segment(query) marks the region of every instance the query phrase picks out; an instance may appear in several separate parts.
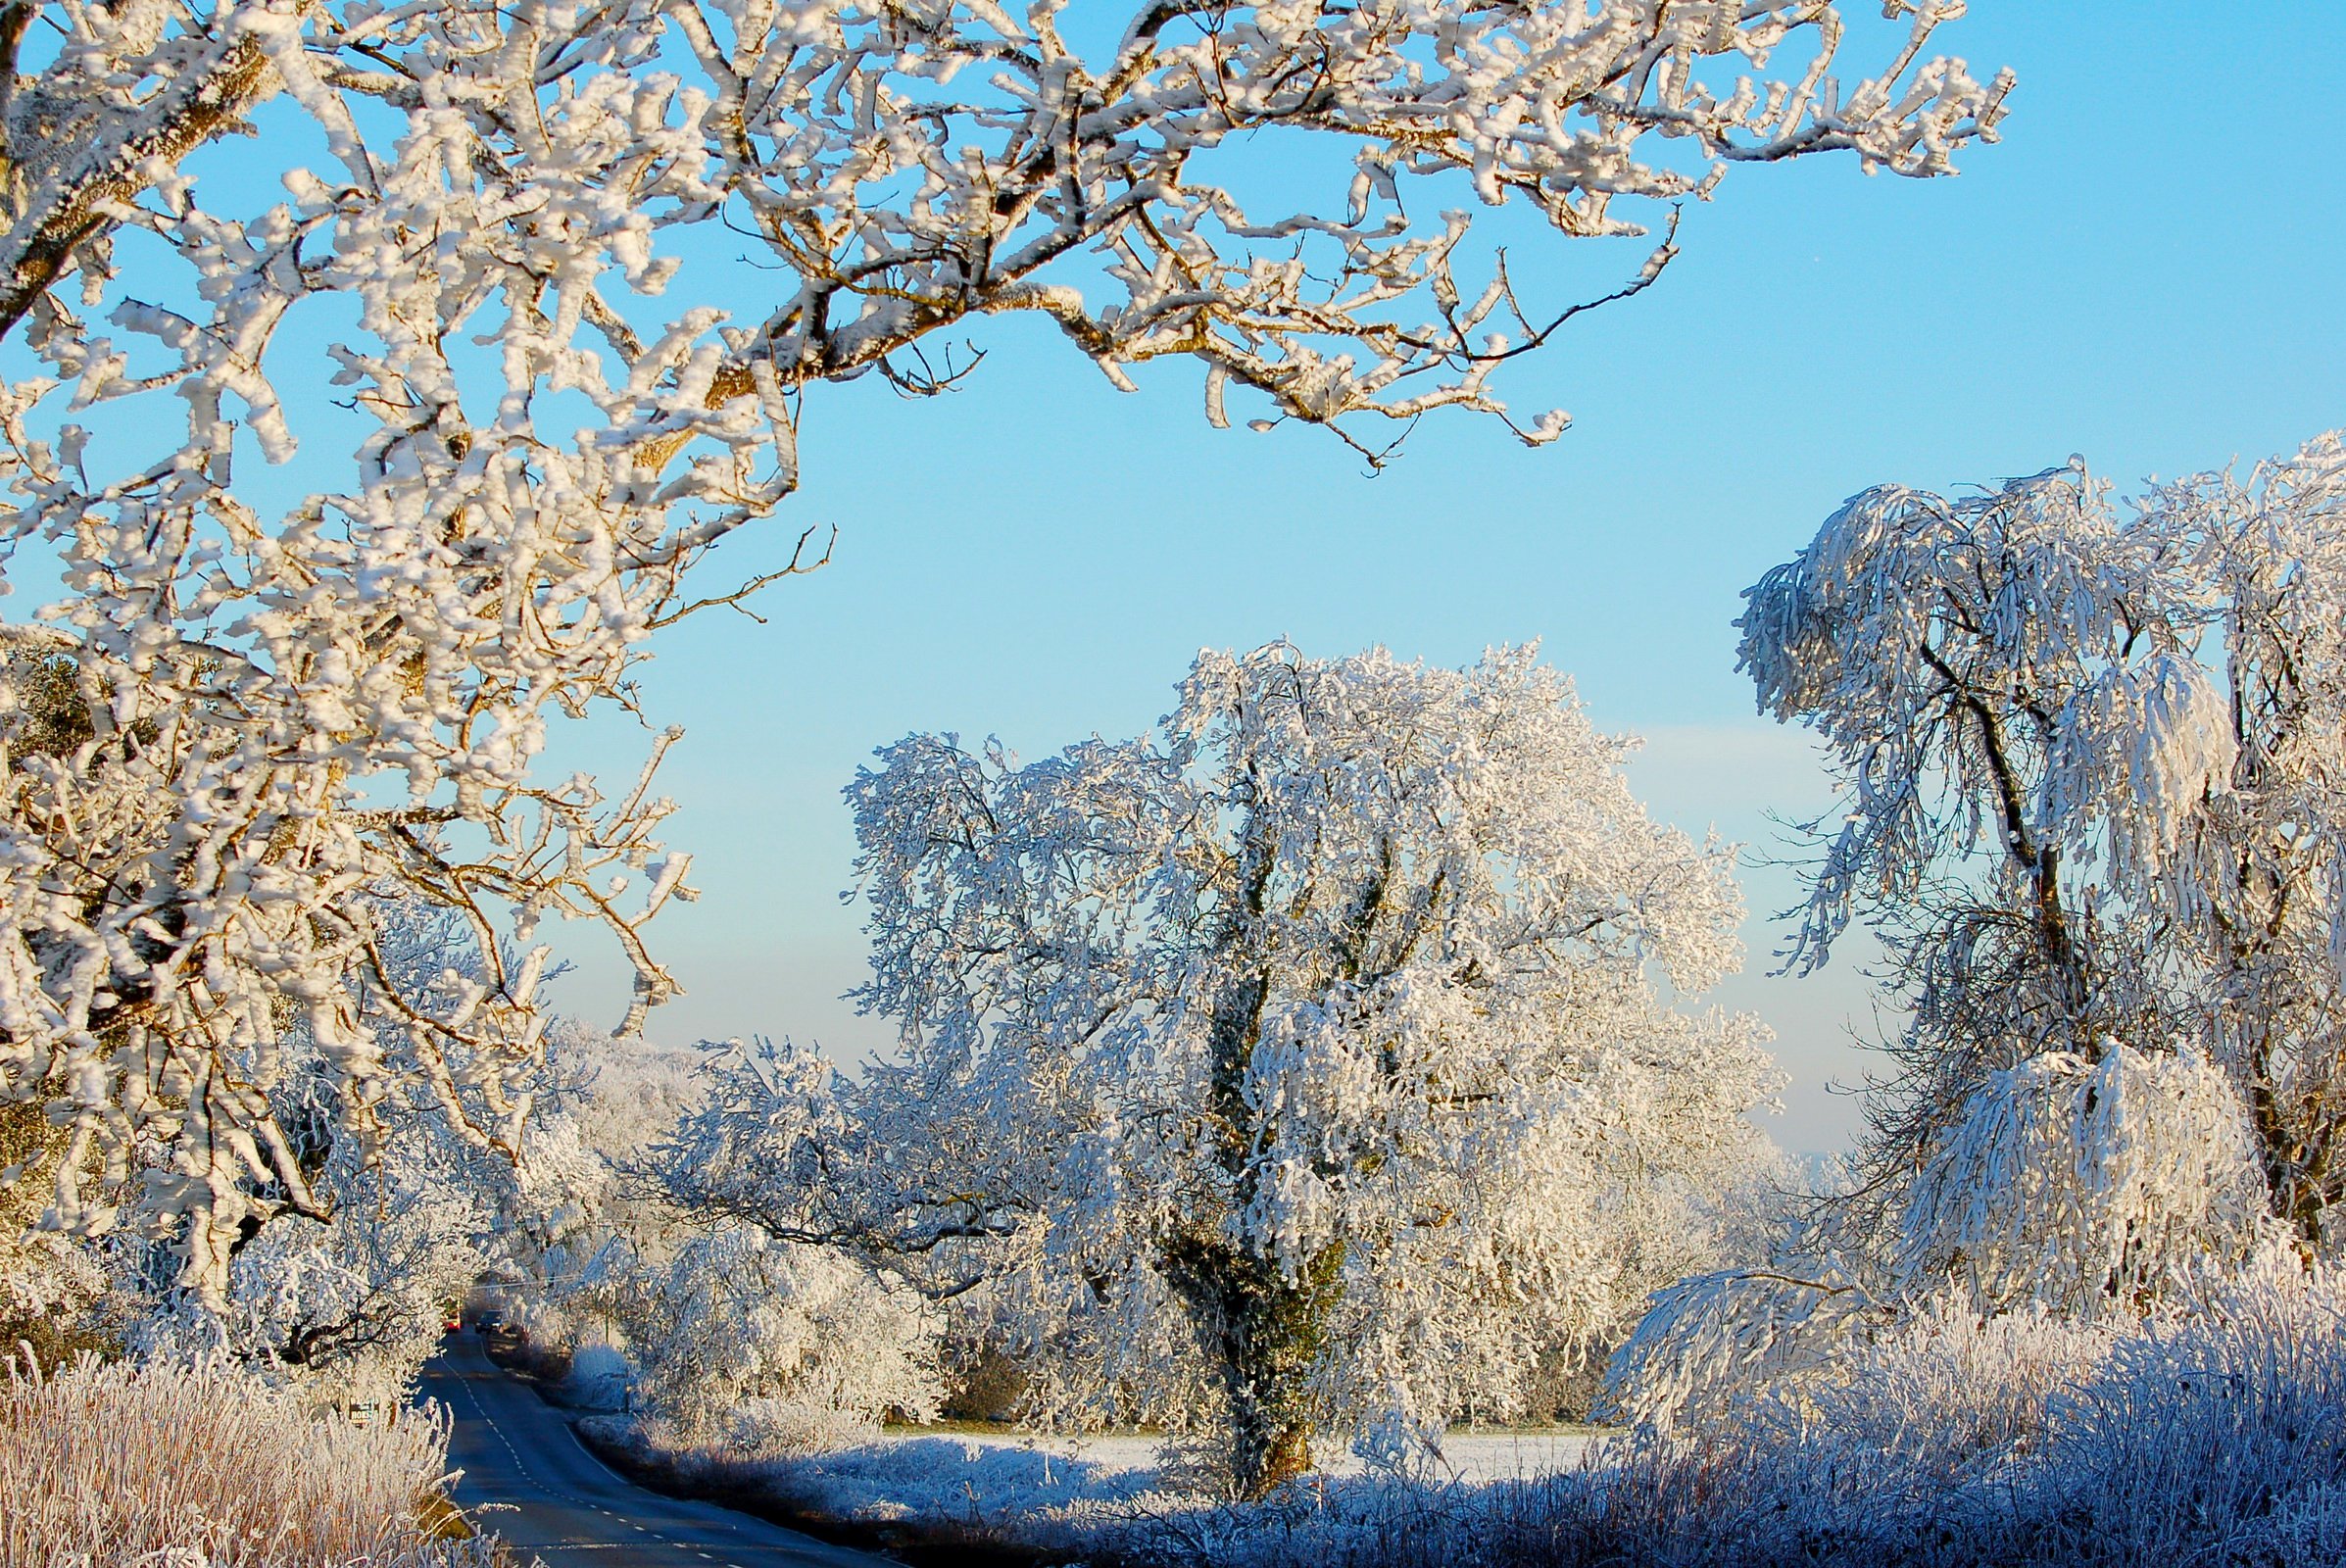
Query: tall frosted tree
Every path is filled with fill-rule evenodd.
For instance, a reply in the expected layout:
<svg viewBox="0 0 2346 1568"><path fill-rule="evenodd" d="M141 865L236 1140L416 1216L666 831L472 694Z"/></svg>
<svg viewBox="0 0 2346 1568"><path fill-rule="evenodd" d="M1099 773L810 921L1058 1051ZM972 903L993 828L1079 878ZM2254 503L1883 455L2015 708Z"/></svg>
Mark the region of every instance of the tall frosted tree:
<svg viewBox="0 0 2346 1568"><path fill-rule="evenodd" d="M1754 1021L1683 1005L1736 961L1731 855L1648 820L1620 772L1629 744L1596 732L1563 679L1516 649L1460 671L1398 662L1383 652L1321 662L1276 644L1243 656L1201 655L1158 730L1131 742L1091 741L1033 763L925 734L896 743L852 787L874 958L860 1004L899 1024L903 1054L851 1082L788 1048L742 1054L669 1163L688 1200L889 1257L941 1295L980 1291L1001 1334L1047 1354L1079 1399L1142 1393L1146 1414L1196 1421L1216 1436L1238 1489L1255 1494L1308 1467L1316 1428L1396 1422L1431 1436L1473 1396L1503 1413L1526 1396L1536 1349L1611 1331L1649 1289L1710 1259L1720 1200L1762 1162L1766 1143L1742 1117L1774 1085Z"/></svg>

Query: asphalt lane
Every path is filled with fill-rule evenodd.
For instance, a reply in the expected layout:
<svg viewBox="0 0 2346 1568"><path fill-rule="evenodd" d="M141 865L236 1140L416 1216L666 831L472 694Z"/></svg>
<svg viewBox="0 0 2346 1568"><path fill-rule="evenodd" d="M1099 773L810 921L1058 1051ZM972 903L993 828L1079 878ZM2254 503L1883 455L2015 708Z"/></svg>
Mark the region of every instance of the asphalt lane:
<svg viewBox="0 0 2346 1568"><path fill-rule="evenodd" d="M463 1472L453 1496L482 1528L504 1537L523 1564L535 1556L549 1568L896 1568L886 1559L836 1545L710 1503L663 1496L623 1480L581 1446L565 1419L525 1384L489 1361L475 1334L453 1334L422 1373L420 1394L447 1405L453 1420L448 1463Z"/></svg>

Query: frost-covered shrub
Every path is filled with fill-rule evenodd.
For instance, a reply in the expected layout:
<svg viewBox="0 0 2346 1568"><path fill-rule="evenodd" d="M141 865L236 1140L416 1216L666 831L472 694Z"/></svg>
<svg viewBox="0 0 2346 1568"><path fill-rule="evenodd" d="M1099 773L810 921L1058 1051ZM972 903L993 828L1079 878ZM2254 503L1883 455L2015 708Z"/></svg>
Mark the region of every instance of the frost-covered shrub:
<svg viewBox="0 0 2346 1568"><path fill-rule="evenodd" d="M2111 1041L2097 1062L2070 1053L2047 1053L1991 1075L1918 1174L1908 1200L1895 1262L1901 1281L1916 1285L1949 1277L1982 1307L2001 1308L2027 1301L2080 1315L2131 1311L2174 1291L2196 1266L2243 1259L2258 1238L2268 1196L2244 1105L2222 1070L2190 1054L2147 1054Z"/></svg>
<svg viewBox="0 0 2346 1568"><path fill-rule="evenodd" d="M2279 1247L2227 1275L2204 1275L2195 1290L2143 1318L2064 1319L2038 1306L1981 1317L1952 1296L1909 1310L1897 1324L1852 1344L1814 1375L1640 1435L1587 1495L1551 1494L1558 1517L1602 1519L1597 1536L1630 1559L1697 1564L1817 1563L1957 1568L2164 1564L2197 1560L2284 1565L2335 1560L2323 1544L2346 1541L2346 1281Z"/></svg>
<svg viewBox="0 0 2346 1568"><path fill-rule="evenodd" d="M1957 1299L1942 1297L1803 1379L1738 1404L1729 1420L1665 1444L1650 1436L1625 1466L1633 1497L1640 1481L1657 1492L1691 1474L1701 1479L1710 1520L1735 1546L1726 1562L1776 1562L1822 1549L1830 1561L1900 1563L1944 1546L1947 1538L1987 1539L2007 1525L2014 1491L2048 1439L2049 1401L2090 1376L2109 1352L2112 1331L2054 1317L2038 1309L1981 1318ZM1705 1523L1699 1514L1646 1521L1663 1542Z"/></svg>
<svg viewBox="0 0 2346 1568"><path fill-rule="evenodd" d="M438 1568L490 1563L490 1543L440 1539L452 1515L442 1494L448 1429L439 1414L408 1412L364 1428L337 1416L315 1414L297 1397L224 1362L139 1367L84 1361L45 1378L15 1364L0 1400L0 1568L114 1568L168 1563L173 1568Z"/></svg>
<svg viewBox="0 0 2346 1568"><path fill-rule="evenodd" d="M2036 1307L1983 1317L1956 1298L1939 1298L1841 1362L1831 1375L1755 1405L1749 1422L1757 1442L1801 1443L1817 1437L1854 1452L1870 1452L1884 1466L1874 1486L1898 1485L1924 1499L2037 1448L2046 1431L2048 1400L2095 1374L2110 1354L2115 1336L2111 1328L2063 1319Z"/></svg>
<svg viewBox="0 0 2346 1568"><path fill-rule="evenodd" d="M2242 1559L2285 1563L2336 1560L2335 1552L2303 1556L2283 1544L2346 1541L2346 1282L2327 1268L2309 1275L2283 1252L2212 1293L2203 1310L2188 1316L2162 1317L2116 1341L2099 1374L2052 1399L2038 1485L2042 1512L2078 1537L2079 1553L2134 1562L2180 1562L2224 1534L2273 1546L2274 1555Z"/></svg>
<svg viewBox="0 0 2346 1568"><path fill-rule="evenodd" d="M1931 1331L1965 1312L2132 1318L2192 1292L2195 1282L2243 1263L2272 1226L2245 1110L2223 1071L2187 1054L2147 1054L2111 1041L2098 1061L2063 1052L2040 1054L1987 1077L1912 1181L1893 1232L1865 1242L1857 1255L1695 1276L1651 1297L1645 1317L1610 1363L1600 1409L1651 1427L1717 1420L1740 1402L1796 1399L1793 1389L1833 1382L1878 1335Z"/></svg>
<svg viewBox="0 0 2346 1568"><path fill-rule="evenodd" d="M745 1451L788 1451L830 1446L866 1433L892 1412L913 1420L933 1419L945 1389L937 1361L938 1316L916 1293L835 1250L779 1242L755 1227L728 1225L683 1246L631 1316L632 1349L643 1365L646 1404L696 1437L719 1436Z"/></svg>
<svg viewBox="0 0 2346 1568"><path fill-rule="evenodd" d="M552 1300L533 1293L509 1293L503 1305L504 1319L537 1354L557 1358L573 1353L578 1348L581 1315L565 1300Z"/></svg>
<svg viewBox="0 0 2346 1568"><path fill-rule="evenodd" d="M1860 1285L1839 1267L1829 1264L1808 1277L1771 1269L1728 1270L1690 1277L1652 1296L1645 1316L1609 1361L1596 1406L1598 1416L1658 1429L1723 1418L1735 1402L1814 1377L1852 1345L1872 1300Z"/></svg>
<svg viewBox="0 0 2346 1568"><path fill-rule="evenodd" d="M874 1436L875 1411L833 1403L818 1391L795 1389L786 1395L746 1397L704 1418L703 1426L721 1446L732 1451L753 1457L828 1452Z"/></svg>
<svg viewBox="0 0 2346 1568"><path fill-rule="evenodd" d="M570 1354L562 1380L565 1401L582 1408L609 1410L622 1408L635 1371L622 1351L607 1343L580 1344Z"/></svg>

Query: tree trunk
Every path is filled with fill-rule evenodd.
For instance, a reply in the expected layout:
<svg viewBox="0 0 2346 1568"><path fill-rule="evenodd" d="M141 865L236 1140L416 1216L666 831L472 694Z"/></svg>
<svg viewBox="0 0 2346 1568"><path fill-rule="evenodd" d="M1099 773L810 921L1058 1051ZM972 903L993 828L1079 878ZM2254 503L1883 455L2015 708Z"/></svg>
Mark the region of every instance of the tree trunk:
<svg viewBox="0 0 2346 1568"><path fill-rule="evenodd" d="M1166 1276L1193 1315L1202 1346L1213 1358L1227 1407L1227 1457L1233 1491L1243 1499L1257 1499L1309 1470L1319 1402L1311 1381L1325 1350L1328 1317L1341 1297L1342 1243L1324 1248L1295 1278L1289 1278L1273 1261L1241 1252L1222 1240L1184 1237L1167 1246Z"/></svg>

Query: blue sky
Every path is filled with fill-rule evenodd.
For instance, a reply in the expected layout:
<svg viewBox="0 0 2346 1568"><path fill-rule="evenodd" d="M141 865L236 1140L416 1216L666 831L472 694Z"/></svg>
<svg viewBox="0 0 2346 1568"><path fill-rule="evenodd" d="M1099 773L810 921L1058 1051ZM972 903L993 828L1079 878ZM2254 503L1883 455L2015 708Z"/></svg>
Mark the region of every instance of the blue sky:
<svg viewBox="0 0 2346 1568"><path fill-rule="evenodd" d="M997 734L1027 755L1149 725L1199 646L1249 646L1282 634L1326 655L1382 643L1406 656L1459 664L1491 643L1539 639L1605 725L1649 737L1635 782L1661 816L1771 848L1768 815L1817 809L1825 788L1803 741L1756 718L1732 662L1738 590L1800 548L1842 497L1880 480L1941 486L2037 470L2077 452L2123 482L2280 451L2346 417L2346 335L2337 280L2346 247L2346 5L2224 6L1986 2L1940 36L1981 75L2009 64L2021 76L2001 144L1973 149L1956 180L1867 178L1843 158L1735 172L1714 203L1687 211L1682 260L1642 298L1588 316L1508 383L1516 409L1569 408L1574 430L1539 453L1471 416L1431 420L1381 477L1321 433L1210 430L1192 368L1163 368L1122 396L1045 329L985 327L989 359L961 392L914 404L874 383L815 391L806 401L805 490L763 534L732 543L709 569L744 574L773 561L809 522L841 529L834 564L760 599L767 625L720 612L675 629L643 678L651 711L688 731L662 777L705 899L661 917L657 940L690 994L653 1018L655 1039L792 1033L854 1058L887 1040L837 999L862 970L856 909L841 905L853 841L838 791L871 749L915 728ZM1855 1103L1825 1087L1865 1070L1846 1030L1871 1007L1854 953L1818 978L1768 979L1766 914L1794 896L1784 871L1750 872L1752 965L1722 996L1769 1020L1791 1082L1775 1135L1795 1151L1840 1147L1857 1126ZM1555 241L1515 252L1519 276L1575 291L1635 270L1635 254ZM559 996L573 1010L615 1017L625 990L615 956L582 938ZM556 760L629 774L642 737L606 722L561 740Z"/></svg>

